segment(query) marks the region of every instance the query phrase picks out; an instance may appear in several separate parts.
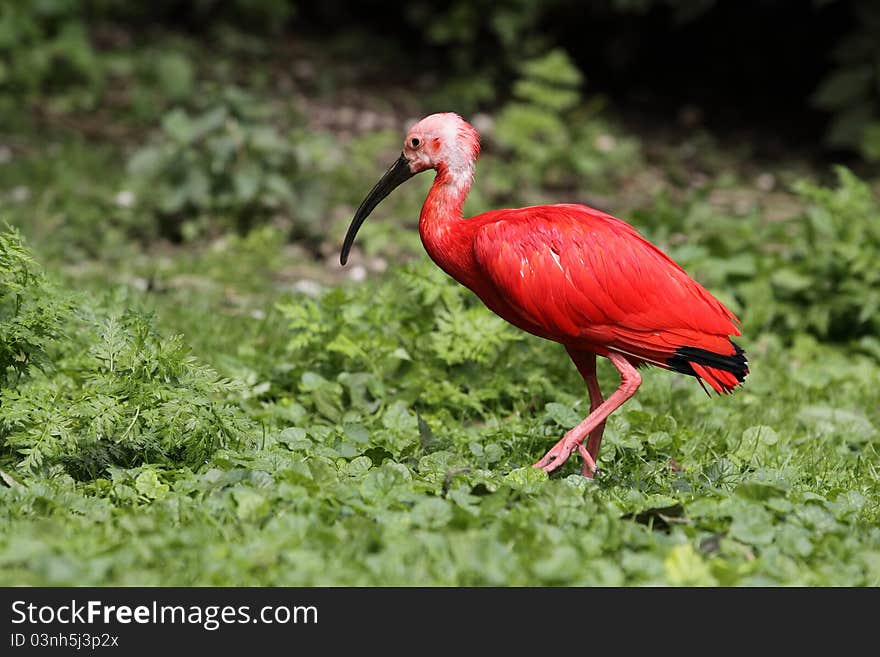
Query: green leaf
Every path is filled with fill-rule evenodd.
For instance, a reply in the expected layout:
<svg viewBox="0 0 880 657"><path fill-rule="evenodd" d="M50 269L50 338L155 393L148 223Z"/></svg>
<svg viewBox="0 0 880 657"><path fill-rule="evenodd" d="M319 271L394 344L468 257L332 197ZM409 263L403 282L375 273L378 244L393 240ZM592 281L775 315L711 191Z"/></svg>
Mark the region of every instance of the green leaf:
<svg viewBox="0 0 880 657"><path fill-rule="evenodd" d="M162 126L166 134L173 139L183 143L188 143L194 140L197 135L195 128L191 120L185 111L181 109L175 109L167 114L162 121Z"/></svg>
<svg viewBox="0 0 880 657"><path fill-rule="evenodd" d="M861 414L844 409L840 409L827 406L815 405L802 408L799 413L800 419L806 424L811 426L817 431L824 434L845 433L848 442L861 443L871 440L877 435L877 430L871 422Z"/></svg>
<svg viewBox="0 0 880 657"><path fill-rule="evenodd" d="M550 402L545 405L545 409L549 417L559 426L566 429L570 429L579 423L583 418L570 407L556 402Z"/></svg>
<svg viewBox="0 0 880 657"><path fill-rule="evenodd" d="M574 86L580 84L584 78L565 51L559 49L555 49L542 56L525 62L522 66L522 71L527 77L536 78L561 86L566 85Z"/></svg>
<svg viewBox="0 0 880 657"><path fill-rule="evenodd" d="M754 504L737 507L729 532L729 536L741 542L759 547L768 545L774 540L775 532L772 515L762 507Z"/></svg>
<svg viewBox="0 0 880 657"><path fill-rule="evenodd" d="M758 501L764 501L769 500L775 497L784 497L786 493L785 489L772 483L752 480L744 482L738 485L735 491L737 495L741 496L747 499Z"/></svg>
<svg viewBox="0 0 880 657"><path fill-rule="evenodd" d="M863 139L861 146L861 152L867 160L874 162L880 161L880 121L874 121L867 125L862 135Z"/></svg>
<svg viewBox="0 0 880 657"><path fill-rule="evenodd" d="M175 101L184 100L189 96L193 89L195 77L194 67L188 58L180 53L168 52L163 52L155 59L156 77L163 92Z"/></svg>
<svg viewBox="0 0 880 657"><path fill-rule="evenodd" d="M871 66L858 66L839 69L827 77L823 81L812 97L812 102L817 106L824 109L836 109L847 108L867 96L874 75Z"/></svg>
<svg viewBox="0 0 880 657"><path fill-rule="evenodd" d="M539 468L529 467L524 467L513 470L503 477L503 481L513 489L528 492L534 492L540 489L547 482L548 474Z"/></svg>
<svg viewBox="0 0 880 657"><path fill-rule="evenodd" d="M757 444L768 446L774 445L779 441L779 437L777 433L773 428L763 425L758 425L750 427L743 431L742 438L743 442L750 445Z"/></svg>
<svg viewBox="0 0 880 657"><path fill-rule="evenodd" d="M850 106L835 113L826 131L825 141L829 146L839 148L858 148L862 145L866 129L874 117L873 103L869 101L855 103Z"/></svg>
<svg viewBox="0 0 880 657"><path fill-rule="evenodd" d="M453 512L449 503L442 499L434 497L428 497L417 502L410 513L410 517L416 526L428 529L438 529L443 527L451 521L453 516Z"/></svg>
<svg viewBox="0 0 880 657"><path fill-rule="evenodd" d="M293 427L288 427L281 431L277 439L280 442L286 445L292 450L307 450L313 446L313 441L308 438L306 430L301 428Z"/></svg>
<svg viewBox="0 0 880 657"><path fill-rule="evenodd" d="M264 496L248 488L237 487L233 492L236 503L236 514L239 519L244 520L251 520L259 518L265 515L269 509L269 502Z"/></svg>
<svg viewBox="0 0 880 657"><path fill-rule="evenodd" d="M416 415L412 413L404 402L400 401L396 401L389 406L383 415L382 422L384 427L391 430L418 438L419 432L418 421Z"/></svg>
<svg viewBox="0 0 880 657"><path fill-rule="evenodd" d="M716 582L708 566L702 557L688 542L676 546L670 550L664 562L665 573L668 583L675 586L714 586Z"/></svg>
<svg viewBox="0 0 880 657"><path fill-rule="evenodd" d="M261 167L254 163L246 163L240 169L235 172L233 179L236 194L240 202L249 203L255 199L259 190L262 173Z"/></svg>
<svg viewBox="0 0 880 657"><path fill-rule="evenodd" d="M152 500L160 499L166 496L170 489L168 485L161 482L156 471L150 469L142 471L135 480L135 488L138 493Z"/></svg>
<svg viewBox="0 0 880 657"><path fill-rule="evenodd" d="M773 273L771 279L774 286L784 293L792 294L801 292L810 288L813 284L813 280L809 277L802 274L791 268L783 268Z"/></svg>

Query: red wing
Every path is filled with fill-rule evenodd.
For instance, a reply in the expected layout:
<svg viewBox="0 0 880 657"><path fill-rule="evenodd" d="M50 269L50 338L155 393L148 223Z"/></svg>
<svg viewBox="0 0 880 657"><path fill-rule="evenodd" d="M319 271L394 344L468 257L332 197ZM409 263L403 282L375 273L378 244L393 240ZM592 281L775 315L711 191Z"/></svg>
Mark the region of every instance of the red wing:
<svg viewBox="0 0 880 657"><path fill-rule="evenodd" d="M569 343L577 341L614 348L651 360L669 357L678 347L689 346L724 353L732 349L728 336L740 334L733 314L662 252L640 236L633 227L613 217L580 205L554 205L501 211L484 215L485 224L478 229L473 249L476 261L499 295L523 321L539 327L551 337Z"/></svg>

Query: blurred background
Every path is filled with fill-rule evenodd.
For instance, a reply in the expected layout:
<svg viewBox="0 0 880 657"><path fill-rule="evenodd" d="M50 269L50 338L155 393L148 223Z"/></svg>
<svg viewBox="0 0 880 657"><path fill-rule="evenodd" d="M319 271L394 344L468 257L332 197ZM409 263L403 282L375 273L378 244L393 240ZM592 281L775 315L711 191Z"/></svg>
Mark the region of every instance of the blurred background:
<svg viewBox="0 0 880 657"><path fill-rule="evenodd" d="M786 187L792 176L827 175L830 162L843 162L868 176L880 153L880 8L866 0L751 0L731 4L706 0L603 0L587 3L558 0L508 0L504 2L297 2L265 0L127 2L119 0L7 1L0 10L0 85L3 140L1 181L11 202L30 206L44 191L27 168L56 166L53 195L24 223L33 234L65 233L65 247L93 255L111 240L162 239L179 242L272 224L313 254L338 242L339 220L391 155L409 122L435 111L455 111L478 123L490 161L482 163L473 210L548 198L590 200L609 209L627 211L659 197L702 187L722 174L759 179L758 195ZM59 224L45 215L73 201L61 188L89 198L90 213ZM383 249L368 235L366 248ZM41 145L55 149L47 159Z"/></svg>
<svg viewBox="0 0 880 657"><path fill-rule="evenodd" d="M277 288L314 291L350 276L359 280L422 252L414 228L428 176L402 189L367 223L349 270L339 270L335 257L352 210L395 155L403 133L414 120L436 111L456 111L474 123L483 135L484 153L467 211L555 201L581 201L630 219L738 306L746 296L759 300L746 315L754 326L805 325L799 313L789 318L767 302L805 306L815 300L817 276L826 287L853 254L812 254L814 246L839 239L859 241L858 250L876 248L877 229L864 217L844 221L839 213L805 222L804 208L813 184L876 186L880 136L880 7L865 0L773 1L650 0L457 2L297 2L266 0L124 2L117 0L39 0L4 3L0 13L0 185L4 220L20 228L35 247L72 276L99 275L150 287L181 273L193 255L226 250L248 236L253 249L282 249L253 258L265 270L233 276L235 287L269 279ZM870 333L878 292L858 289L863 299L806 319L816 333L846 338ZM228 255L222 272L249 266L236 255Z"/></svg>

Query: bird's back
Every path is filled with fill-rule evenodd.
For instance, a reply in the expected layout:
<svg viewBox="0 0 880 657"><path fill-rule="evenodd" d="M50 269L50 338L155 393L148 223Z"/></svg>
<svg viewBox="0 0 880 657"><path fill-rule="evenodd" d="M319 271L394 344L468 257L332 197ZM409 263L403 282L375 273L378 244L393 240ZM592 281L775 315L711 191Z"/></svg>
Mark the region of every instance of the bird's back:
<svg viewBox="0 0 880 657"><path fill-rule="evenodd" d="M607 214L582 205L564 204L487 212L465 222L472 233L474 275L463 281L494 311L522 329L566 345L606 355L610 349L627 355L636 363L647 362L700 377L721 392L733 388L747 373L745 358L729 338L740 334L735 315L654 245L643 238L632 226Z"/></svg>

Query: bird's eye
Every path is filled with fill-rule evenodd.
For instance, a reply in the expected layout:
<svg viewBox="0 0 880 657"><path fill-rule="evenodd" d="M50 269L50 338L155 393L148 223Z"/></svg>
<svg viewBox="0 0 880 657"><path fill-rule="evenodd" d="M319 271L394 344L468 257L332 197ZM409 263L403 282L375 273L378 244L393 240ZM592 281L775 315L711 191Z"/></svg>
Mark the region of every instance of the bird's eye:
<svg viewBox="0 0 880 657"><path fill-rule="evenodd" d="M413 148L418 148L421 142L418 138L412 138L410 143Z"/></svg>

